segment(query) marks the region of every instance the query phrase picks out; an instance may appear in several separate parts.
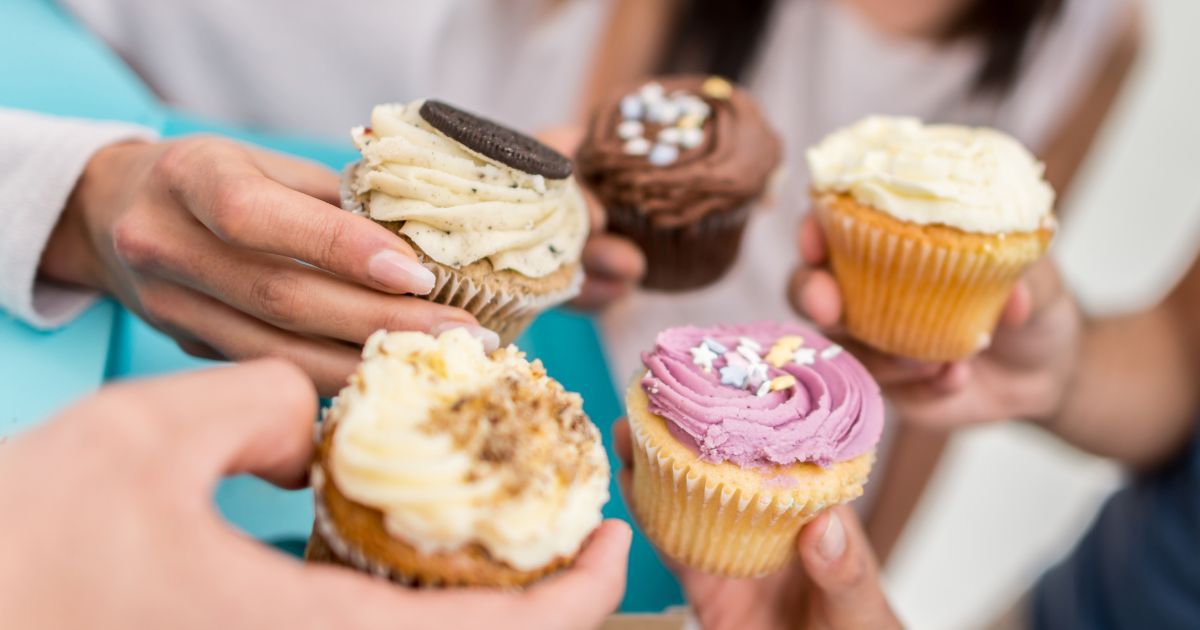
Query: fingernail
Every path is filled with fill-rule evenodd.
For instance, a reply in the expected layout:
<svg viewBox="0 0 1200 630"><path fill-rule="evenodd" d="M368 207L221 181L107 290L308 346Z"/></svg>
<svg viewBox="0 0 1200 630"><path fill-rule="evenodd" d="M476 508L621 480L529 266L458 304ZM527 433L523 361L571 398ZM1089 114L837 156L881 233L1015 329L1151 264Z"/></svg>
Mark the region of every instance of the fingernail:
<svg viewBox="0 0 1200 630"><path fill-rule="evenodd" d="M830 513L825 530L817 545L818 551L824 559L831 562L840 558L845 551L846 540L844 527L836 514Z"/></svg>
<svg viewBox="0 0 1200 630"><path fill-rule="evenodd" d="M374 255L369 261L368 272L371 279L385 286L397 291L419 295L427 294L433 289L435 278L432 272L424 267L414 258L393 250L383 250Z"/></svg>
<svg viewBox="0 0 1200 630"><path fill-rule="evenodd" d="M462 328L473 337L481 341L485 351L490 353L498 349L500 342L498 334L491 330L477 325L471 325L455 322L445 322L434 327L430 332L431 335L438 336L447 331L458 328Z"/></svg>

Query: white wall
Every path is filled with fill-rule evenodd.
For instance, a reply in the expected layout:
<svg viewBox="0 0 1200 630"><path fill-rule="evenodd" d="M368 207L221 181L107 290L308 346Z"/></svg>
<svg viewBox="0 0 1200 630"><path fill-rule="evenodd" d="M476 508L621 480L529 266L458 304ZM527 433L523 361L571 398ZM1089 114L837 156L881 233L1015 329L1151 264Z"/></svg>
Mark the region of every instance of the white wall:
<svg viewBox="0 0 1200 630"><path fill-rule="evenodd" d="M1070 216L1055 248L1067 277L1091 313L1108 313L1134 309L1161 296L1191 259L1200 243L1200 31L1200 0L1146 0L1146 41L1139 64L1072 197L1063 201ZM1119 471L1109 464L1071 450L1031 428L1014 424L976 429L956 436L887 573L888 588L898 611L911 627L934 630L977 627L1005 608L1044 567L1069 550L1103 499L1120 481Z"/></svg>

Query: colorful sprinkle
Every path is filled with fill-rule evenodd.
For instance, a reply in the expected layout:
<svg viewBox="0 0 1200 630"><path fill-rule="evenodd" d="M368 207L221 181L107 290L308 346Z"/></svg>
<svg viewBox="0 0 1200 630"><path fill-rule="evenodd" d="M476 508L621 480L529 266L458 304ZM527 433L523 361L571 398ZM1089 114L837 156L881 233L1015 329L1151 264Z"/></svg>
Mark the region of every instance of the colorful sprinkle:
<svg viewBox="0 0 1200 630"><path fill-rule="evenodd" d="M628 155L640 156L647 155L651 149L651 145L649 141L642 137L639 137L628 140L623 147L623 152Z"/></svg>
<svg viewBox="0 0 1200 630"><path fill-rule="evenodd" d="M749 337L741 336L738 340L739 345L746 346L758 352L762 352L762 345L755 340Z"/></svg>
<svg viewBox="0 0 1200 630"><path fill-rule="evenodd" d="M790 388L796 385L797 381L795 377L789 374L786 374L772 379L769 383L771 391L778 391Z"/></svg>
<svg viewBox="0 0 1200 630"><path fill-rule="evenodd" d="M715 76L711 76L704 81L701 87L701 92L706 96L716 99L729 99L733 92L733 87L728 81L723 78Z"/></svg>
<svg viewBox="0 0 1200 630"><path fill-rule="evenodd" d="M762 358L755 350L745 345L741 345L737 348L737 352L747 359L752 364L762 363Z"/></svg>
<svg viewBox="0 0 1200 630"><path fill-rule="evenodd" d="M679 153L679 148L673 145L658 143L650 151L646 161L655 166L667 166L673 163L677 160Z"/></svg>
<svg viewBox="0 0 1200 630"><path fill-rule="evenodd" d="M636 95L631 94L622 98L620 105L620 112L623 118L627 120L636 120L642 118L645 110L645 106L643 100Z"/></svg>
<svg viewBox="0 0 1200 630"><path fill-rule="evenodd" d="M701 366L706 373L711 372L713 368L713 362L719 357L706 346L702 344L690 350L694 364Z"/></svg>
<svg viewBox="0 0 1200 630"><path fill-rule="evenodd" d="M746 367L752 364L742 355L736 352L728 352L723 355L723 357L728 365L738 365Z"/></svg>
<svg viewBox="0 0 1200 630"><path fill-rule="evenodd" d="M682 137L682 130L676 127L665 127L659 131L657 138L657 142L665 144L677 145L680 144Z"/></svg>
<svg viewBox="0 0 1200 630"><path fill-rule="evenodd" d="M758 397L762 397L771 391L771 382L763 382L757 389L755 395Z"/></svg>
<svg viewBox="0 0 1200 630"><path fill-rule="evenodd" d="M802 346L804 342L804 338L797 336L784 336L777 340L764 359L776 368L781 368L791 360L796 350Z"/></svg>
<svg viewBox="0 0 1200 630"><path fill-rule="evenodd" d="M729 351L725 346L714 339L710 337L704 337L701 342L717 353L723 355Z"/></svg>
<svg viewBox="0 0 1200 630"><path fill-rule="evenodd" d="M745 365L739 365L731 364L720 368L720 380L721 384L735 387L741 389L745 388L749 377L749 373Z"/></svg>
<svg viewBox="0 0 1200 630"><path fill-rule="evenodd" d="M647 114L647 119L651 122L658 123L664 125L673 125L682 113L679 106L670 101L656 101L649 104L649 108Z"/></svg>
<svg viewBox="0 0 1200 630"><path fill-rule="evenodd" d="M704 133L702 129L696 128L686 128L681 130L679 145L686 149L693 149L704 143Z"/></svg>
<svg viewBox="0 0 1200 630"><path fill-rule="evenodd" d="M621 139L626 140L641 137L644 131L644 126L639 120L625 120L617 126L617 134Z"/></svg>
<svg viewBox="0 0 1200 630"><path fill-rule="evenodd" d="M768 372L768 366L764 363L752 364L749 368L748 383L751 387L756 388L769 381Z"/></svg>
<svg viewBox="0 0 1200 630"><path fill-rule="evenodd" d="M816 351L812 348L800 348L793 354L793 361L799 365L805 366L814 364L816 359Z"/></svg>
<svg viewBox="0 0 1200 630"><path fill-rule="evenodd" d="M656 82L645 83L640 89L639 94L642 100L649 102L662 100L665 94L665 90L663 86Z"/></svg>
<svg viewBox="0 0 1200 630"><path fill-rule="evenodd" d="M839 355L844 351L843 347L837 344L832 345L820 351L820 359L829 360Z"/></svg>

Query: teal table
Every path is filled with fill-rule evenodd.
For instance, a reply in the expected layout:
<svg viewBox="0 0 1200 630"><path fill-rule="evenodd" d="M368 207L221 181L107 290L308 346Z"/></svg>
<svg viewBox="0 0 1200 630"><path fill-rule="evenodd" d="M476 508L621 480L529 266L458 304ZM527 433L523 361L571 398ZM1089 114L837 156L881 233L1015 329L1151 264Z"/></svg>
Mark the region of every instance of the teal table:
<svg viewBox="0 0 1200 630"><path fill-rule="evenodd" d="M350 143L334 144L230 128L182 116L165 107L119 59L56 6L45 0L8 0L0 10L0 106L69 116L134 122L155 128L167 137L202 131L225 135L292 154L304 156L338 168L356 157ZM97 304L69 326L51 333L39 332L0 314L0 436L18 432L107 381L195 369L209 363L186 356L169 340L114 303L106 300ZM621 402L612 383L597 329L588 317L558 309L539 318L518 344L532 356L542 359L550 373L568 388L583 394L586 411L601 428L611 453L610 423L622 413ZM281 491L252 477L236 477L221 483L214 499L228 520L251 536L294 551L308 535L312 519L311 495L306 491ZM631 554L629 587L621 609L628 611L656 611L683 601L678 586L643 537L638 535ZM630 520L614 482L606 516Z"/></svg>

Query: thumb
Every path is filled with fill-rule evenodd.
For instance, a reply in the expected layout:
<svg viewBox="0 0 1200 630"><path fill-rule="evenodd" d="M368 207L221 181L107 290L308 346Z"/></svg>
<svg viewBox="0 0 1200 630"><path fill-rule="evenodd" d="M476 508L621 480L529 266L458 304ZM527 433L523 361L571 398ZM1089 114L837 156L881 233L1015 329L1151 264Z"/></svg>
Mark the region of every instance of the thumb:
<svg viewBox="0 0 1200 630"><path fill-rule="evenodd" d="M810 620L810 627L822 627L854 630L896 628L903 627L892 611L880 587L877 563L855 514L847 506L837 506L827 510L807 525L798 538L799 555L812 584L810 612L815 618Z"/></svg>

